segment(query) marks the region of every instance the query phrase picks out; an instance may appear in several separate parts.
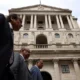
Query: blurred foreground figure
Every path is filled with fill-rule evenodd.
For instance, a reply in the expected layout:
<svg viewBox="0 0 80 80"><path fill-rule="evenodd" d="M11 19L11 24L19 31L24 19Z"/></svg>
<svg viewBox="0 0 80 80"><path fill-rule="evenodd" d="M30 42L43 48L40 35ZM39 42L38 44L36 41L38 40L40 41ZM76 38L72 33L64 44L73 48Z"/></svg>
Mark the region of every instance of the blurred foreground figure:
<svg viewBox="0 0 80 80"><path fill-rule="evenodd" d="M0 13L0 38L1 36L0 41L0 80L14 80L14 78L13 74L10 69L11 64L12 64L14 59L13 56L14 55L13 50L13 30L18 31L20 29L21 25L21 24L20 20L16 14L13 14L9 15L7 19L6 19L4 15Z"/></svg>

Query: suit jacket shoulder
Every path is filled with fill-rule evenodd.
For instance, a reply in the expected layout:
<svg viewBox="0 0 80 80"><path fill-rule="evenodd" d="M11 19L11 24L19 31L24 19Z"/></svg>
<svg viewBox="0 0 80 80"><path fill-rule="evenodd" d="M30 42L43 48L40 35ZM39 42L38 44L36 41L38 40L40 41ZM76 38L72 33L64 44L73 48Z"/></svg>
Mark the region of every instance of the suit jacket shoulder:
<svg viewBox="0 0 80 80"><path fill-rule="evenodd" d="M14 56L14 61L12 67L11 65L11 69L13 72L16 80L28 80L28 70L25 62L21 55L17 53L15 53Z"/></svg>

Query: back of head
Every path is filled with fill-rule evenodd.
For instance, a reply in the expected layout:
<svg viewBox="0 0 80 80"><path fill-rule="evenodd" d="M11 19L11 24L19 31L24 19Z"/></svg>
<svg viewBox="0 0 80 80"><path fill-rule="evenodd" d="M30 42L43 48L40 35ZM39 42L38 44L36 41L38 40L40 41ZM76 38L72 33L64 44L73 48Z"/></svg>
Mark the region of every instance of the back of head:
<svg viewBox="0 0 80 80"><path fill-rule="evenodd" d="M0 15L0 35L1 39L0 40L0 47L2 45L6 43L6 40L5 39L9 38L9 34L10 36L9 31L9 25L6 18L5 17L1 12ZM2 43L3 43L3 44L2 44Z"/></svg>
<svg viewBox="0 0 80 80"><path fill-rule="evenodd" d="M0 26L3 26L5 22L6 18L5 17L1 12L0 15Z"/></svg>
<svg viewBox="0 0 80 80"><path fill-rule="evenodd" d="M10 22L11 22L11 19L17 20L18 18L17 14L11 14L7 17L7 21Z"/></svg>
<svg viewBox="0 0 80 80"><path fill-rule="evenodd" d="M25 57L23 58L28 59L30 55L30 50L27 48L22 48L20 51L20 53Z"/></svg>

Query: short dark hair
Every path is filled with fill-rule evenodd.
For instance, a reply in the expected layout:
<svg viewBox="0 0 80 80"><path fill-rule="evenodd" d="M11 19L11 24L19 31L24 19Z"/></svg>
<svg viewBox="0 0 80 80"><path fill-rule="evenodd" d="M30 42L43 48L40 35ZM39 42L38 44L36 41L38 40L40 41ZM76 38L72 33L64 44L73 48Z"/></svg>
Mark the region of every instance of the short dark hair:
<svg viewBox="0 0 80 80"><path fill-rule="evenodd" d="M0 14L0 24L3 24L4 25L6 19L4 15L1 13Z"/></svg>
<svg viewBox="0 0 80 80"><path fill-rule="evenodd" d="M27 48L21 48L20 52L27 51L29 54L30 52L31 51Z"/></svg>
<svg viewBox="0 0 80 80"><path fill-rule="evenodd" d="M16 14L11 14L7 17L7 21L10 22L11 22L11 18L17 20L18 19L18 15Z"/></svg>
<svg viewBox="0 0 80 80"><path fill-rule="evenodd" d="M39 59L35 60L35 63L41 62L39 61L42 59Z"/></svg>

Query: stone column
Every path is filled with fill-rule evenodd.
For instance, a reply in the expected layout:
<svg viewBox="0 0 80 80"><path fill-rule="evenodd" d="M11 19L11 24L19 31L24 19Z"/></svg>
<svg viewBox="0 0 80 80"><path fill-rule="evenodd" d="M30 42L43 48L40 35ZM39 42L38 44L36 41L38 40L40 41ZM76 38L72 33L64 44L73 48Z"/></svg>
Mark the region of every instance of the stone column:
<svg viewBox="0 0 80 80"><path fill-rule="evenodd" d="M34 28L33 27L33 15L31 15L31 20L30 29Z"/></svg>
<svg viewBox="0 0 80 80"><path fill-rule="evenodd" d="M56 15L56 18L58 29L62 29L61 28L59 20L58 15Z"/></svg>
<svg viewBox="0 0 80 80"><path fill-rule="evenodd" d="M21 15L20 14L20 18L22 18L22 26L20 30L21 31L25 30L24 29L25 23L25 15ZM23 16L23 18L21 17Z"/></svg>
<svg viewBox="0 0 80 80"><path fill-rule="evenodd" d="M22 14L20 14L20 18L22 19Z"/></svg>
<svg viewBox="0 0 80 80"><path fill-rule="evenodd" d="M47 15L45 15L45 26L47 30L48 28L48 24Z"/></svg>
<svg viewBox="0 0 80 80"><path fill-rule="evenodd" d="M75 80L80 80L80 71L77 59L73 59L73 63L76 75L76 77L77 79Z"/></svg>
<svg viewBox="0 0 80 80"><path fill-rule="evenodd" d="M23 29L24 30L25 25L25 21L26 15L23 15L22 23Z"/></svg>
<svg viewBox="0 0 80 80"><path fill-rule="evenodd" d="M76 27L73 20L72 16L70 16L70 18L73 28L76 29Z"/></svg>
<svg viewBox="0 0 80 80"><path fill-rule="evenodd" d="M31 60L29 60L28 67L30 70L33 65L33 61Z"/></svg>
<svg viewBox="0 0 80 80"><path fill-rule="evenodd" d="M38 28L37 27L37 16L35 14L34 19L34 29Z"/></svg>
<svg viewBox="0 0 80 80"><path fill-rule="evenodd" d="M66 15L67 19L70 29L73 29L71 22L68 15L67 16Z"/></svg>
<svg viewBox="0 0 80 80"><path fill-rule="evenodd" d="M52 29L51 18L50 14L49 16L48 14L49 25L49 29Z"/></svg>
<svg viewBox="0 0 80 80"><path fill-rule="evenodd" d="M58 62L60 60L55 59L54 61L53 59L54 65L54 69L55 77L56 79L54 80L60 80L60 75Z"/></svg>
<svg viewBox="0 0 80 80"><path fill-rule="evenodd" d="M64 26L63 21L61 15L59 15L60 22L61 24L61 28L64 29L65 29Z"/></svg>

